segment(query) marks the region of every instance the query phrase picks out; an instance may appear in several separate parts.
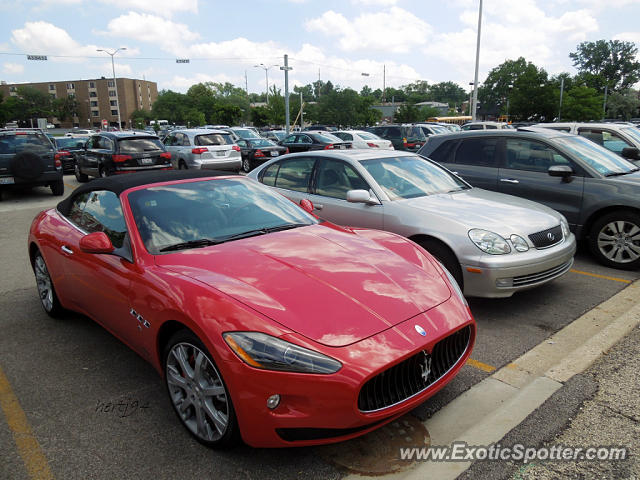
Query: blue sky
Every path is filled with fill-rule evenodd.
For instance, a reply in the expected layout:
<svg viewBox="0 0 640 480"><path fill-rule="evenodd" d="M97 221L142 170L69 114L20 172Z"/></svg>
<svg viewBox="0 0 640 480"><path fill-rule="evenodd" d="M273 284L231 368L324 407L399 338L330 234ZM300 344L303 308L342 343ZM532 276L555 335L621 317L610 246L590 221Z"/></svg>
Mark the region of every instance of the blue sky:
<svg viewBox="0 0 640 480"><path fill-rule="evenodd" d="M111 76L110 57L95 50L128 47L116 56L116 75L157 81L159 88L183 91L199 81L228 81L244 89L246 73L250 92L265 91L265 73L255 64L280 65L285 52L290 58L292 85L309 83L320 78L360 90L364 84L381 89L385 65L387 86L398 86L417 80L436 82L452 80L466 88L473 77L479 0L329 0L215 1L193 0L0 0L0 79L9 83L70 80ZM579 42L601 39L620 39L634 42L640 48L640 0L484 0L480 77L505 60L523 56L552 74L564 71L575 73L568 56ZM283 88L283 74L275 66L269 70L269 82ZM49 55L46 62L28 61L25 54ZM176 64L175 58L190 58L190 64Z"/></svg>

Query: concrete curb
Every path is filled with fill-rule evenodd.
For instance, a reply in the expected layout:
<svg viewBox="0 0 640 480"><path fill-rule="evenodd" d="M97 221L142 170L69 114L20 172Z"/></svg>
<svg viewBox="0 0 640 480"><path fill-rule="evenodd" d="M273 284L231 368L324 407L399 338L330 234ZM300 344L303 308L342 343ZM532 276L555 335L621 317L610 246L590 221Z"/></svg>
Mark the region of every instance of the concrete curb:
<svg viewBox="0 0 640 480"><path fill-rule="evenodd" d="M520 357L477 384L444 407L424 423L431 437L432 445L450 445L456 441L463 441L470 445L488 445L499 442L509 431L516 427L575 375L584 371L598 358L640 323L640 281L636 281L620 292L580 317ZM438 462L424 461L403 472L376 478L417 480L427 478L454 479L470 466L472 462ZM349 479L360 479L369 477L350 475Z"/></svg>

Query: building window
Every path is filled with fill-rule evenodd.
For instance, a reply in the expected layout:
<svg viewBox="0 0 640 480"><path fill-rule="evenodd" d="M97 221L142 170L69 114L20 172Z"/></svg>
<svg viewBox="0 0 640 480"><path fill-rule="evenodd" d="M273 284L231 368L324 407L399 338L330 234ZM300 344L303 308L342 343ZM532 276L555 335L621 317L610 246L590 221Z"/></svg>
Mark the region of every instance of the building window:
<svg viewBox="0 0 640 480"><path fill-rule="evenodd" d="M93 98L97 97L97 93L95 92L91 92L90 91L89 96Z"/></svg>
<svg viewBox="0 0 640 480"><path fill-rule="evenodd" d="M95 88L95 82L89 82L89 88Z"/></svg>
<svg viewBox="0 0 640 480"><path fill-rule="evenodd" d="M98 102L96 101L91 101L90 104L91 107L96 107L98 106Z"/></svg>
<svg viewBox="0 0 640 480"><path fill-rule="evenodd" d="M110 92L109 90L109 95L110 97L114 97L116 96L116 92L112 90Z"/></svg>
<svg viewBox="0 0 640 480"><path fill-rule="evenodd" d="M56 89L56 88L54 84L49 84L49 90L52 91L50 90L55 91Z"/></svg>
<svg viewBox="0 0 640 480"><path fill-rule="evenodd" d="M114 85L114 81L112 80L110 80L107 82L107 86L111 88L112 88L116 85Z"/></svg>
<svg viewBox="0 0 640 480"><path fill-rule="evenodd" d="M67 88L68 90L72 90L76 88L75 87L74 83L67 83Z"/></svg>
<svg viewBox="0 0 640 480"><path fill-rule="evenodd" d="M117 100L111 100L110 102L110 106L114 107L117 106Z"/></svg>
<svg viewBox="0 0 640 480"><path fill-rule="evenodd" d="M96 111L92 111L91 113L93 117L98 117L99 115L99 111L95 110Z"/></svg>
<svg viewBox="0 0 640 480"><path fill-rule="evenodd" d="M117 116L118 112L117 110L113 110L112 108L111 113L111 115L116 116Z"/></svg>

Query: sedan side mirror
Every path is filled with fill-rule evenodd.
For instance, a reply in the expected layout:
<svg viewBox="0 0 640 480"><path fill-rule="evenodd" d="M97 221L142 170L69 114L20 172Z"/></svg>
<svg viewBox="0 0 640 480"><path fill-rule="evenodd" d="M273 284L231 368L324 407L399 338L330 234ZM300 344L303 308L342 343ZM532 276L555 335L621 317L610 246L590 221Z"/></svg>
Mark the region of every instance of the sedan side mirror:
<svg viewBox="0 0 640 480"><path fill-rule="evenodd" d="M109 254L114 251L114 247L108 236L103 232L94 232L84 236L80 239L79 246L81 250L86 253L101 254Z"/></svg>
<svg viewBox="0 0 640 480"><path fill-rule="evenodd" d="M348 202L353 203L363 203L371 205L379 204L378 200L371 197L369 191L362 189L357 189L353 190L348 190L346 198Z"/></svg>
<svg viewBox="0 0 640 480"><path fill-rule="evenodd" d="M638 148L632 147L625 147L621 152L621 156L627 159L634 160L640 160L640 151Z"/></svg>
<svg viewBox="0 0 640 480"><path fill-rule="evenodd" d="M548 168L548 174L553 177L562 177L564 182L570 182L570 177L574 174L573 170L570 166L562 165L555 165Z"/></svg>

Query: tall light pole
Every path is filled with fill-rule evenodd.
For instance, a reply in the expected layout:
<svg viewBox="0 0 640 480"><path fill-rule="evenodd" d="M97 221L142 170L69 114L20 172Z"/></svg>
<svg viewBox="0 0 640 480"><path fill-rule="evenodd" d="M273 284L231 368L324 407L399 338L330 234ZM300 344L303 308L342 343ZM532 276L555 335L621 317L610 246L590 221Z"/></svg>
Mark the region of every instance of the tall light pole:
<svg viewBox="0 0 640 480"><path fill-rule="evenodd" d="M290 123L289 100L288 75L288 74L293 68L288 65L288 56L286 53L284 56L284 65L279 67L284 72L285 82L285 131L288 137L290 130Z"/></svg>
<svg viewBox="0 0 640 480"><path fill-rule="evenodd" d="M469 116L471 115L472 111L472 101L474 86L474 82L469 82L470 88L469 98L468 111Z"/></svg>
<svg viewBox="0 0 640 480"><path fill-rule="evenodd" d="M560 93L559 104L558 122L561 121L561 115L563 98L564 82L564 77L561 77Z"/></svg>
<svg viewBox="0 0 640 480"><path fill-rule="evenodd" d="M262 63L255 65L254 64L254 68L260 68L264 69L265 73L266 85L266 103L268 103L269 84L268 83L268 71L269 69L274 67L278 67L280 65L268 65L268 66Z"/></svg>
<svg viewBox="0 0 640 480"><path fill-rule="evenodd" d="M111 56L112 66L113 79L115 88L116 98L116 102L118 121L118 129L121 130L122 128L121 118L120 111L120 105L118 93L117 83L116 79L114 61L114 57L117 53L117 52L126 50L126 47L121 47L112 52L106 51L108 50L99 49L96 51L106 53Z"/></svg>
<svg viewBox="0 0 640 480"><path fill-rule="evenodd" d="M479 0L479 11L478 22L477 37L476 60L475 66L474 87L473 100L472 117L472 121L475 121L477 117L477 105L478 83L479 60L480 50L481 29L482 11L483 0Z"/></svg>
<svg viewBox="0 0 640 480"><path fill-rule="evenodd" d="M509 105L511 92L513 88L513 84L509 84L508 87L507 101L506 112L506 118L508 124L509 122Z"/></svg>

